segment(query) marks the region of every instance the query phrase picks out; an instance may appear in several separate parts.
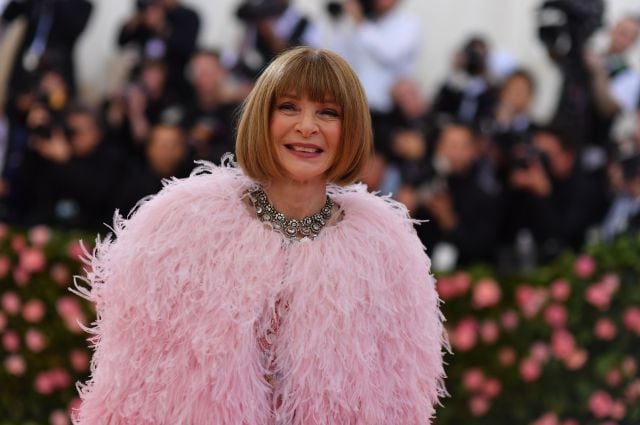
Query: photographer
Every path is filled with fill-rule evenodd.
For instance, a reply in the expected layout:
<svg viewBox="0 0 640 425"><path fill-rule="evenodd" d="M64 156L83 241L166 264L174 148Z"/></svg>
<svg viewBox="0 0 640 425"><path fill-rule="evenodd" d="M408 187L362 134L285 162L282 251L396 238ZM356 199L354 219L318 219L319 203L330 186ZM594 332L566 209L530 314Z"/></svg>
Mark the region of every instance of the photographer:
<svg viewBox="0 0 640 425"><path fill-rule="evenodd" d="M620 235L628 234L632 232L636 233L640 231L640 154L636 145L636 152L625 155L620 155L619 159L612 164L613 172L620 178L619 187L611 206L606 216L601 228L602 236L605 241L611 241Z"/></svg>
<svg viewBox="0 0 640 425"><path fill-rule="evenodd" d="M170 90L168 80L167 67L164 61L147 59L140 66L139 74L125 89L109 98L103 105L103 111L105 118L107 136L111 140L117 141L120 147L129 155L143 156L143 146L148 137L151 127L162 120L166 119L166 115L174 115L174 120L182 120L184 113L184 109L181 105L175 91Z"/></svg>
<svg viewBox="0 0 640 425"><path fill-rule="evenodd" d="M141 59L163 60L168 66L168 77L169 85L178 90L185 88L186 84L184 73L185 67L195 49L200 27L200 16L193 10L180 4L176 0L135 0L136 12L122 27L118 39L118 46L123 47L132 44L138 51Z"/></svg>
<svg viewBox="0 0 640 425"><path fill-rule="evenodd" d="M479 127L481 123L492 115L496 99L496 90L491 81L487 64L489 52L487 42L482 37L476 36L467 40L459 51L455 54L453 64L453 71L439 90L434 100L433 111L436 117L449 116L459 121Z"/></svg>
<svg viewBox="0 0 640 425"><path fill-rule="evenodd" d="M245 1L237 8L236 15L245 25L245 30L240 47L236 52L226 51L222 60L228 68L232 69L241 76L250 80L255 80L276 55L292 47L304 45L314 47L318 47L320 43L318 30L313 22L291 5L289 0L262 0L258 1Z"/></svg>
<svg viewBox="0 0 640 425"><path fill-rule="evenodd" d="M59 123L54 121L48 111L41 106L36 105L30 112L28 120L32 129L29 150L23 166L18 189L27 196L26 204L14 206L18 209L15 215L23 225L45 224L72 229L95 230L109 219L113 206L111 202L115 188L115 177L121 174L119 155L105 139L95 116L90 110L78 107L70 109Z"/></svg>
<svg viewBox="0 0 640 425"><path fill-rule="evenodd" d="M483 132L487 137L486 151L498 170L499 178L503 181L507 180L510 172L513 146L528 142L535 127L530 111L533 100L535 87L532 75L524 69L518 69L511 73L505 80L499 90L498 99L491 118L486 120L482 127Z"/></svg>
<svg viewBox="0 0 640 425"><path fill-rule="evenodd" d="M157 193L163 188L162 180L173 177L182 178L187 177L193 165L193 158L189 151L184 131L179 125L161 123L154 126L150 131L149 139L145 142L144 156L142 160L136 157L128 158L125 170L120 177L118 184L119 189L115 195L115 204L119 211L126 216L136 204L143 197Z"/></svg>
<svg viewBox="0 0 640 425"><path fill-rule="evenodd" d="M93 4L86 0L11 0L3 11L0 21L0 28L21 17L26 19L26 29L14 59L12 71L8 82L9 98L28 87L32 76L45 66L52 66L59 69L71 92L75 93L76 86L73 53L75 45L87 24L93 8Z"/></svg>
<svg viewBox="0 0 640 425"><path fill-rule="evenodd" d="M434 257L438 256L437 252L452 246L459 266L481 261L493 262L497 243L500 202L499 196L500 190L491 170L481 156L476 136L471 128L463 124L450 124L442 130L436 142L434 151L430 163L430 175L417 188L403 187L398 193L398 199L406 204L413 212L416 219L431 220L417 227L418 234L425 246L434 247Z"/></svg>
<svg viewBox="0 0 640 425"><path fill-rule="evenodd" d="M186 125L188 129L188 142L194 148L197 159L205 159L218 164L225 153L234 151L234 138L235 114L242 100L243 92L231 86L227 70L223 68L218 51L200 50L193 55L189 65L189 80L191 88L186 110Z"/></svg>
<svg viewBox="0 0 640 425"><path fill-rule="evenodd" d="M413 74L419 51L420 35L420 25L415 17L401 10L398 6L399 0L343 0L341 4L342 14L333 21L331 48L347 59L354 68L361 80L367 96L370 108L374 114L387 114L394 108L391 93L394 84L402 78Z"/></svg>
<svg viewBox="0 0 640 425"><path fill-rule="evenodd" d="M620 114L633 108L633 100L640 89L640 78L627 64L624 56L637 39L638 33L638 20L632 17L624 17L610 29L608 47L604 53L598 54L587 45L592 34L601 26L604 12L604 0L548 0L543 3L539 15L539 35L550 56L558 65L563 77L563 84L556 112L552 121L555 126L563 128L579 149L588 146L593 153L595 146L601 152L610 151L612 147L610 133L613 123ZM593 166L603 165L601 160Z"/></svg>
<svg viewBox="0 0 640 425"><path fill-rule="evenodd" d="M68 104L70 95L69 88L63 76L57 69L43 69L28 79L28 84L16 91L13 97L9 98L7 104L8 134L2 173L2 196L6 205L13 205L24 204L24 200L29 194L16 188L29 147L34 135L38 134L50 137L52 125L49 123L60 123ZM10 211L4 210L2 218L9 221L15 220Z"/></svg>
<svg viewBox="0 0 640 425"><path fill-rule="evenodd" d="M513 145L511 160L512 170L509 176L509 183L511 190L510 203L507 207L508 215L505 219L510 222L513 230L512 236L522 229L530 229L537 246L540 259L544 261L552 258L565 249L579 250L584 243L587 230L601 221L608 204L607 198L606 180L603 175L586 172L578 158L576 148L559 130L548 128L535 131L532 142Z"/></svg>

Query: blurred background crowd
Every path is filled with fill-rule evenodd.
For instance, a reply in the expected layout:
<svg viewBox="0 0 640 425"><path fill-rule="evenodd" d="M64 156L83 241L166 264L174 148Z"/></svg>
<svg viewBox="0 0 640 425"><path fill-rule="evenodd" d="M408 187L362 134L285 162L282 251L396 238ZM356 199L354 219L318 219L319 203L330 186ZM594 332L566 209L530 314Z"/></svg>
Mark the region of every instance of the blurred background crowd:
<svg viewBox="0 0 640 425"><path fill-rule="evenodd" d="M490 263L504 273L530 269L568 249L579 250L586 241L609 241L640 228L640 74L633 53L640 33L640 16L631 11L608 24L604 0L542 0L530 18L536 22L538 42L545 48L561 78L555 110L544 120L535 118L531 108L545 80L520 63L511 52L495 48L484 33L468 34L450 54L449 72L430 95L425 95L416 67L424 34L422 22L398 0L343 0L324 4L325 25L287 0L238 1L228 19L241 24L242 36L237 44L211 49L199 45L203 22L198 7L175 0L131 0L130 16L122 22L112 43L114 56L126 53L131 60L121 62L119 85L96 101L85 101L79 92L73 49L91 21L95 5L87 0L0 0L0 38L18 19L24 23L11 54L0 58L7 75L4 101L0 107L0 220L20 227L41 224L68 229L106 232L115 207L126 215L140 198L158 192L165 177L186 177L199 158L219 163L224 152L232 152L237 110L263 68L275 55L292 46L303 45L332 49L343 55L357 71L367 93L374 125L375 154L363 179L370 189L391 194L407 206L414 218L429 222L416 227L438 270L447 270L477 262ZM605 34L602 43L591 42L595 33Z"/></svg>

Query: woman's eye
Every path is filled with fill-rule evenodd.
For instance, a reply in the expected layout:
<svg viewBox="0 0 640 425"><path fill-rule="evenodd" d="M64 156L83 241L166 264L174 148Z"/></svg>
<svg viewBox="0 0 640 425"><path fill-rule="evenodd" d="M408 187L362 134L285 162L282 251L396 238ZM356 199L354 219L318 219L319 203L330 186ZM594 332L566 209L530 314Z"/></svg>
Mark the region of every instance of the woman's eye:
<svg viewBox="0 0 640 425"><path fill-rule="evenodd" d="M324 108L321 112L322 114L330 117L337 118L339 117L339 114L337 110L329 108L325 109Z"/></svg>
<svg viewBox="0 0 640 425"><path fill-rule="evenodd" d="M291 103L287 102L286 102L279 105L278 109L286 111L295 111L296 109L295 105Z"/></svg>

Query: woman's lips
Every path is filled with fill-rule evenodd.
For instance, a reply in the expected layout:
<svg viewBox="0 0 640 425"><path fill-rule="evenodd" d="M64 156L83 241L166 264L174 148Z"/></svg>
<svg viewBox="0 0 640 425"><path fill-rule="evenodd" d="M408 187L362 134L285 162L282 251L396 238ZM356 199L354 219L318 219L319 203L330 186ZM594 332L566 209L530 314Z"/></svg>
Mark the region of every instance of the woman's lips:
<svg viewBox="0 0 640 425"><path fill-rule="evenodd" d="M306 158L314 158L318 156L324 151L318 147L314 145L308 144L287 144L283 146L285 146L289 152L299 157Z"/></svg>

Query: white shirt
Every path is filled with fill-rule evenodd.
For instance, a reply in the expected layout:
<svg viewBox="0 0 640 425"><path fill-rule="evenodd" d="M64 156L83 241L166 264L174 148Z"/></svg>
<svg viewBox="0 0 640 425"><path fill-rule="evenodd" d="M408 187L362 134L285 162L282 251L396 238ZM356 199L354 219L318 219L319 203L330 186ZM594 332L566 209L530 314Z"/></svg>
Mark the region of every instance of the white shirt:
<svg viewBox="0 0 640 425"><path fill-rule="evenodd" d="M610 79L610 91L612 96L620 108L624 113L635 112L638 100L640 97L640 74L632 69L626 69Z"/></svg>
<svg viewBox="0 0 640 425"><path fill-rule="evenodd" d="M419 50L420 34L420 26L417 18L395 8L376 20L366 20L360 24L348 21L337 27L333 35L332 49L346 58L353 67L360 78L369 102L371 109L382 112L388 112L394 107L390 92L394 84L402 77L411 75L415 66Z"/></svg>

